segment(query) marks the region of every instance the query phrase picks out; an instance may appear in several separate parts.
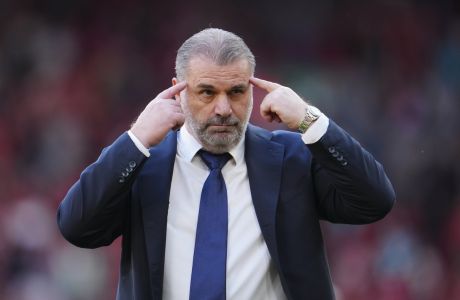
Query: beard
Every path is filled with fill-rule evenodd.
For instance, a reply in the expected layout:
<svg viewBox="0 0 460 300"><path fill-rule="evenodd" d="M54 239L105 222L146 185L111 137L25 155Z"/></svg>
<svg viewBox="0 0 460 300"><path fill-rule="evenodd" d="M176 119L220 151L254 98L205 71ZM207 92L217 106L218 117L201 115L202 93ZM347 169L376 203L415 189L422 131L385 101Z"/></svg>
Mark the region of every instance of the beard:
<svg viewBox="0 0 460 300"><path fill-rule="evenodd" d="M203 147L203 149L212 153L219 154L228 152L240 142L246 129L252 108L252 105L249 105L245 118L242 120L233 115L223 117L217 115L210 118L203 122L198 120L186 109L184 110L186 122L193 136L195 136Z"/></svg>

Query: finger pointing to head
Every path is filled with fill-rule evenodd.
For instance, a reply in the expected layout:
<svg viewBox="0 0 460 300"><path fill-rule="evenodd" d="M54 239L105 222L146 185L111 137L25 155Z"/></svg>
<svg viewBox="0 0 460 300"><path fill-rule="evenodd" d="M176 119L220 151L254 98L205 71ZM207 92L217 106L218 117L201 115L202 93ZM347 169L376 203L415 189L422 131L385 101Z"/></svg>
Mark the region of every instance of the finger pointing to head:
<svg viewBox="0 0 460 300"><path fill-rule="evenodd" d="M276 89L282 86L276 83L261 79L255 77L251 77L249 80L252 84L268 92L271 92Z"/></svg>
<svg viewBox="0 0 460 300"><path fill-rule="evenodd" d="M161 92L158 96L158 98L169 99L171 99L177 94L181 91L185 89L186 85L187 87L186 81L182 81L182 82L176 84Z"/></svg>

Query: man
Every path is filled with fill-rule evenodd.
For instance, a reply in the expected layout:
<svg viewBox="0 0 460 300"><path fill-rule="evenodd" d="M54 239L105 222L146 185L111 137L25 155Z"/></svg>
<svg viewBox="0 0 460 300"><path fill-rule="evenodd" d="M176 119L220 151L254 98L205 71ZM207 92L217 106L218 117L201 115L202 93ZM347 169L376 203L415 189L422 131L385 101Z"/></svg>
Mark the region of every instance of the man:
<svg viewBox="0 0 460 300"><path fill-rule="evenodd" d="M80 247L92 248L108 245L119 236L123 236L121 265L117 299L334 299L320 228L319 219L354 224L369 223L383 218L392 207L395 197L393 189L381 165L342 129L318 110L305 102L292 90L278 84L253 77L255 66L254 56L243 41L234 34L218 29L206 29L189 38L178 51L176 62L176 78L172 79L173 86L165 90L149 103L128 132L123 134L110 146L104 150L98 160L84 170L59 207L58 222L61 232L68 241ZM260 107L260 114L269 121L278 121L301 133L281 131L271 132L248 124L253 102L252 91L254 86L268 92Z"/></svg>

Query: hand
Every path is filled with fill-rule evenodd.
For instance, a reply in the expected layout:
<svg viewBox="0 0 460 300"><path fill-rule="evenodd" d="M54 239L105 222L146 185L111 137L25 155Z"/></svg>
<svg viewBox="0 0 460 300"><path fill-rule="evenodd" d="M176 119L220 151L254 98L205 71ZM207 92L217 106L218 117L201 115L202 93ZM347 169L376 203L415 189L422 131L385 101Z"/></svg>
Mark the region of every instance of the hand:
<svg viewBox="0 0 460 300"><path fill-rule="evenodd" d="M253 85L264 90L268 93L263 100L260 106L260 115L269 122L275 121L282 122L287 125L291 129L297 129L305 116L305 111L308 106L309 105L291 89L276 83L253 77L252 76L249 80Z"/></svg>
<svg viewBox="0 0 460 300"><path fill-rule="evenodd" d="M187 84L183 81L174 85L157 95L157 97L148 103L131 128L131 132L135 135L146 148L153 146L161 142L168 132L172 129L182 126L185 120L179 100L174 100L173 97L181 91L185 89Z"/></svg>

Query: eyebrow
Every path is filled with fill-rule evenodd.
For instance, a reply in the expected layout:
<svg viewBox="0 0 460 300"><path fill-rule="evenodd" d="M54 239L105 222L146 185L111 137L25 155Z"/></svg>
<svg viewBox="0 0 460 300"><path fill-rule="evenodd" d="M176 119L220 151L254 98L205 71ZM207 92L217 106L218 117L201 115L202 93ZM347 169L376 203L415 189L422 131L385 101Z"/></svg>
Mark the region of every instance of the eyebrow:
<svg viewBox="0 0 460 300"><path fill-rule="evenodd" d="M249 86L249 84L240 83L242 84L238 84L229 88L227 91L238 90L246 90ZM215 88L216 87L210 84L201 83L197 85L198 90L199 89L207 89L214 90Z"/></svg>
<svg viewBox="0 0 460 300"><path fill-rule="evenodd" d="M234 90L245 90L247 89L249 85L247 84L237 84L239 85L232 86L229 90L229 91Z"/></svg>
<svg viewBox="0 0 460 300"><path fill-rule="evenodd" d="M197 88L204 89L215 89L215 87L213 85L201 83L197 85Z"/></svg>

